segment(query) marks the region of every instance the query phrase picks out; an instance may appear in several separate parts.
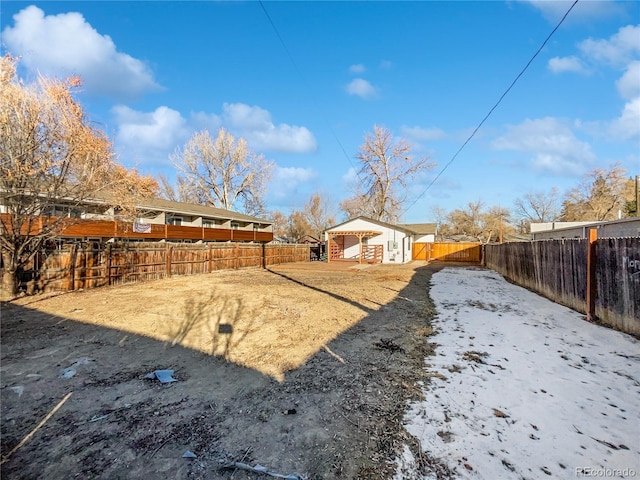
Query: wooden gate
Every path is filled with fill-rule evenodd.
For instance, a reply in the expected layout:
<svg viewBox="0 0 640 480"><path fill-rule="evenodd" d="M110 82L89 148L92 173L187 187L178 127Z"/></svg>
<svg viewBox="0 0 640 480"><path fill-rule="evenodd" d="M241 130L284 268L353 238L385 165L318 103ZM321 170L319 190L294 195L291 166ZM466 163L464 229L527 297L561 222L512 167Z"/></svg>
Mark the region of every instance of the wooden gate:
<svg viewBox="0 0 640 480"><path fill-rule="evenodd" d="M434 243L414 243L412 251L412 258L415 260L426 260L424 261L437 260L455 262L474 262L479 263L481 259L481 243L475 242L438 242Z"/></svg>
<svg viewBox="0 0 640 480"><path fill-rule="evenodd" d="M431 254L431 246L434 244L428 243L414 243L412 247L412 259L415 260L429 261L431 257L430 252Z"/></svg>

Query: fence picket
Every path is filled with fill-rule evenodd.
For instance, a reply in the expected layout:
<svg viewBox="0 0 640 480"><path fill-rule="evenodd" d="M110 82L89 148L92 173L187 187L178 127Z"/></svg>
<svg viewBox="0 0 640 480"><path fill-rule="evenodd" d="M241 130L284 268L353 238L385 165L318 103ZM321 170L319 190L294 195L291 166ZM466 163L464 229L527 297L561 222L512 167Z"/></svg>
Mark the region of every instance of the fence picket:
<svg viewBox="0 0 640 480"><path fill-rule="evenodd" d="M20 287L43 291L61 291L167 278L173 275L189 275L212 272L218 270L244 268L263 268L276 264L310 261L310 245L293 245L248 243L168 244L157 243L130 243L120 244L110 243L91 245L70 244L38 255L24 272Z"/></svg>
<svg viewBox="0 0 640 480"><path fill-rule="evenodd" d="M538 292L556 302L587 315L589 308L588 303L594 302L591 308L595 320L630 334L640 336L640 237L625 238L601 238L593 241L593 261L589 263L587 257L590 247L589 239L542 240L531 242L517 242L485 246L485 265L517 284ZM587 295L589 277L595 281L588 287L594 291ZM593 267L592 278L588 274L588 264Z"/></svg>

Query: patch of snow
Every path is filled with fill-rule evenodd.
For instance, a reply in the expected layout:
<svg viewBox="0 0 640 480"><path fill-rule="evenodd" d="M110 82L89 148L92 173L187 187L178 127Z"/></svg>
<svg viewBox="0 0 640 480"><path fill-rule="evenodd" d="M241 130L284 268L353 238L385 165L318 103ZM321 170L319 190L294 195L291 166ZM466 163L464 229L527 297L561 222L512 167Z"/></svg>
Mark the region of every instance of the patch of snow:
<svg viewBox="0 0 640 480"><path fill-rule="evenodd" d="M586 322L582 315L508 282L495 272L477 268L446 268L433 275L430 293L438 313L433 325L437 333L429 339L437 344L435 356L426 358L426 368L434 377L423 389L426 400L411 405L406 415L404 428L420 442L428 461L425 473L418 475L416 460L407 447L397 463L397 478L443 478L435 469L438 463L447 466L453 477L466 479L625 478L640 477L640 342L631 336Z"/></svg>

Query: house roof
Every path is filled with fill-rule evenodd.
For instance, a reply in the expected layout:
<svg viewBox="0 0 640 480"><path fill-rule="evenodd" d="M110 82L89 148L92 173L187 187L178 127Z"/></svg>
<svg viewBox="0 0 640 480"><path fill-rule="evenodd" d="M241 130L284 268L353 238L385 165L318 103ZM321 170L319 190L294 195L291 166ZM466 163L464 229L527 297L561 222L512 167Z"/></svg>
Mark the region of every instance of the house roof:
<svg viewBox="0 0 640 480"><path fill-rule="evenodd" d="M320 240L311 235L307 235L309 234L305 235L300 239L299 243L318 243L321 241Z"/></svg>
<svg viewBox="0 0 640 480"><path fill-rule="evenodd" d="M272 224L272 221L232 211L219 208L174 201L158 198L142 198L136 201L136 207L141 209L165 211L171 213L192 215L218 219L227 219L248 222L266 224Z"/></svg>
<svg viewBox="0 0 640 480"><path fill-rule="evenodd" d="M435 234L437 233L437 223L414 223L412 224L403 224L403 226L412 231L416 234L422 235Z"/></svg>
<svg viewBox="0 0 640 480"><path fill-rule="evenodd" d="M348 224L349 223L359 219L380 226L411 234L419 234L423 235L436 233L436 223L406 224L392 224L378 220L376 220L363 216L359 216L350 219L344 222L327 229L326 232L330 232L330 231Z"/></svg>
<svg viewBox="0 0 640 480"><path fill-rule="evenodd" d="M327 233L330 237L333 236L356 236L362 238L371 238L382 234L383 232L379 231L363 230L355 230L351 231L327 231Z"/></svg>

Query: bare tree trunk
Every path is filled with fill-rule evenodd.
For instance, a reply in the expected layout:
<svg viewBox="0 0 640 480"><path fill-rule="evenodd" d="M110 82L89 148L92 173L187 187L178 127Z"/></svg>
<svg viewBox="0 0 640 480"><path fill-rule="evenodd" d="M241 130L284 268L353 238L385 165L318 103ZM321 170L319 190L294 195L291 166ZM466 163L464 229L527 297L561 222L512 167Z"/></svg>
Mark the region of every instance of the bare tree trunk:
<svg viewBox="0 0 640 480"><path fill-rule="evenodd" d="M8 252L2 252L3 267L2 284L2 288L0 294L0 298L3 300L9 300L15 298L17 291L18 284L17 279L17 264L13 256Z"/></svg>

